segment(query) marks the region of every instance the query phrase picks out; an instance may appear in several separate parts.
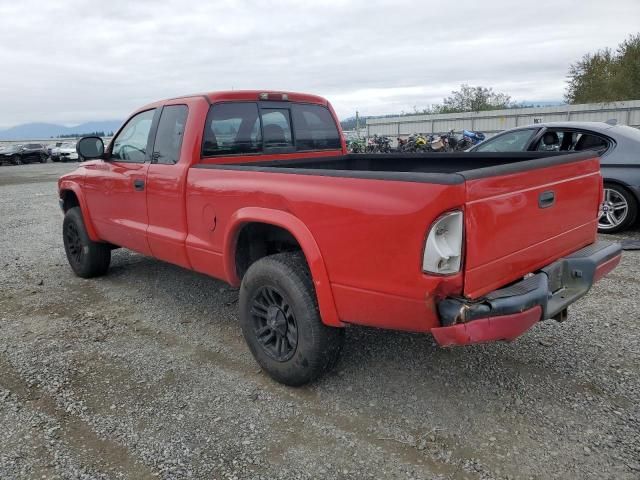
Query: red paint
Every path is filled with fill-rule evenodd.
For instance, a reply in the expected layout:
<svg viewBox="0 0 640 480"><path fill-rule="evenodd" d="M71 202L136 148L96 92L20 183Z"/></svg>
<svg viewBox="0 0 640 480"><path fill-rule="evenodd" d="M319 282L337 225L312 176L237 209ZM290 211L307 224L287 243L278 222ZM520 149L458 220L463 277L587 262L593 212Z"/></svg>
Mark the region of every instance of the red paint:
<svg viewBox="0 0 640 480"><path fill-rule="evenodd" d="M431 332L440 346L454 346L465 345L503 340L511 341L524 333L540 320L542 313L540 305L520 313L481 319L446 327L433 328Z"/></svg>
<svg viewBox="0 0 640 480"><path fill-rule="evenodd" d="M450 295L480 296L595 241L597 206L601 181L597 159L451 185L229 170L190 168L199 163L219 164L321 157L346 154L344 140L340 149L330 151L200 158L205 119L211 103L233 100L256 101L260 91L236 91L207 94L153 103L136 112L173 104L187 104L189 112L177 165L139 164L97 160L87 162L59 180L59 192L73 191L78 198L91 240L106 241L239 285L235 264L235 249L239 232L249 221L272 224L288 230L300 243L312 273L322 319L328 325L339 326L349 323L427 333L440 325L437 310L438 300ZM426 234L432 222L444 212L456 209L464 210L466 221L464 270L452 276L425 275L420 271ZM550 188L557 193L558 208L542 210L537 207L538 194ZM334 113L327 101L317 96L288 93L289 100L325 105ZM145 179L144 192L133 189L134 179ZM503 322L491 319L491 333ZM504 325L498 336L511 332Z"/></svg>
<svg viewBox="0 0 640 480"><path fill-rule="evenodd" d="M469 298L477 298L548 264L561 257L596 241L598 201L602 187L598 157L588 160L497 177L467 181L466 231L471 233L467 235L466 270L464 292ZM540 193L553 190L556 200L554 208L539 208L538 201Z"/></svg>

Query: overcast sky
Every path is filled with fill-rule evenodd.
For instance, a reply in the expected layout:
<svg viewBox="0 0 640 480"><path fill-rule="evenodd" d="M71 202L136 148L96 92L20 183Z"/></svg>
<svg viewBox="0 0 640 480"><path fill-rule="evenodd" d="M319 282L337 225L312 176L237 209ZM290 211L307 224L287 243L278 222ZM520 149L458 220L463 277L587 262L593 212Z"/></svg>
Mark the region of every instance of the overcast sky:
<svg viewBox="0 0 640 480"><path fill-rule="evenodd" d="M517 101L562 100L568 66L587 52L616 45L630 34L640 31L640 0L572 0L530 1L501 0L434 2L319 1L284 2L219 0L215 1L112 0L107 2L60 0L53 2L22 0L0 0L0 128L33 121L73 124L91 120L123 119L134 109L150 101L190 93L230 89L268 89L302 91L327 96L343 119L359 110L362 115L394 113L437 103L462 83L487 86L508 93Z"/></svg>

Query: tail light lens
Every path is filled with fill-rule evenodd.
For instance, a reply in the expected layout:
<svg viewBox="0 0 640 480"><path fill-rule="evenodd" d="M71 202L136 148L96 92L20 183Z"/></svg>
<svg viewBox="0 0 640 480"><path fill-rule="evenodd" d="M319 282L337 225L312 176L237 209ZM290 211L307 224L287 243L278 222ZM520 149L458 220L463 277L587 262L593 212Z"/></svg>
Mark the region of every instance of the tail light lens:
<svg viewBox="0 0 640 480"><path fill-rule="evenodd" d="M443 215L434 222L428 234L424 250L422 270L426 273L432 273L442 275L449 275L454 274L460 271L462 260L462 251L464 227L463 216L463 211L454 211Z"/></svg>

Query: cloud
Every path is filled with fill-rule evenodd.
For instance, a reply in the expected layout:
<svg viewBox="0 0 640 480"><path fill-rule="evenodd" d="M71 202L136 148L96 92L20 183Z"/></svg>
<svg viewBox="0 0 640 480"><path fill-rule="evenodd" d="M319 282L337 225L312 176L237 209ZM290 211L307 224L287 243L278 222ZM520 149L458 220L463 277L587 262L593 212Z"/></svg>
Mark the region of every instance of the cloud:
<svg viewBox="0 0 640 480"><path fill-rule="evenodd" d="M460 1L452 3L345 1L314 2L202 1L112 1L100 6L81 0L60 0L52 2L0 0L0 63L0 127L38 120L70 124L97 119L124 118L134 109L153 100L195 92L247 88L304 91L328 96L340 115L393 113L437 103L462 83L490 86L521 101L562 99L567 66L591 50L615 46L629 34L636 32L640 9L637 0L610 2L604 10L600 2L566 1L515 2L506 0Z"/></svg>

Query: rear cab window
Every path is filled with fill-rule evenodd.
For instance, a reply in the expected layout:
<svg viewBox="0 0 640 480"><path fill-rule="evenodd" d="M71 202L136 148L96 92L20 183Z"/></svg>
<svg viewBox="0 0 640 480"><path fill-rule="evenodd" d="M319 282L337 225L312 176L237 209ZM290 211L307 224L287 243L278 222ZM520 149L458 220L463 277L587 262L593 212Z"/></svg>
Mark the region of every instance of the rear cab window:
<svg viewBox="0 0 640 480"><path fill-rule="evenodd" d="M316 151L341 149L341 142L339 132L332 115L325 106L313 104L275 102L225 102L212 105L209 110L205 125L202 148L202 157L207 158L225 156L262 154L290 153L301 151Z"/></svg>
<svg viewBox="0 0 640 480"><path fill-rule="evenodd" d="M262 149L262 138L258 107L256 103L244 102L232 102L213 105L210 109L205 124L202 152L202 156L207 157L259 153Z"/></svg>
<svg viewBox="0 0 640 480"><path fill-rule="evenodd" d="M319 105L305 104L293 104L291 109L296 131L296 148L301 151L308 150L337 149L341 148L340 136L332 116L328 109Z"/></svg>

